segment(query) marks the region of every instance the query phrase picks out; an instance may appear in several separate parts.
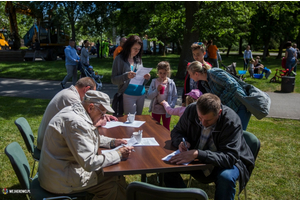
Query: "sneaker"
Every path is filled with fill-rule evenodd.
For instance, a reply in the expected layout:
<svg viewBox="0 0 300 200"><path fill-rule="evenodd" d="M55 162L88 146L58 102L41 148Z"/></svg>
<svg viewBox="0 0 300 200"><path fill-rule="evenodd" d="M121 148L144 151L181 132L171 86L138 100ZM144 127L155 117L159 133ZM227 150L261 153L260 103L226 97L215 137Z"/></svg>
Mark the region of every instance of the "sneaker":
<svg viewBox="0 0 300 200"><path fill-rule="evenodd" d="M61 81L60 85L61 84L62 89L65 89L65 87Z"/></svg>

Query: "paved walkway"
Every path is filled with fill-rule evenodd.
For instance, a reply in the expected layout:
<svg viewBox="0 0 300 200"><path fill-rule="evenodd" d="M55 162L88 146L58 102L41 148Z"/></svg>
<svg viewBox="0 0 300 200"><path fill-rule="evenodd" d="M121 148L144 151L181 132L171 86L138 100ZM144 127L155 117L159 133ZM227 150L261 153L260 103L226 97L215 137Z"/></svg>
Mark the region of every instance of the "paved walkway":
<svg viewBox="0 0 300 200"><path fill-rule="evenodd" d="M48 99L52 99L55 95L55 94L61 90L60 81L31 80L21 79L12 79L0 78L0 96L21 97L31 98ZM268 116L269 117L279 118L296 119L300 120L300 93L280 93L268 92L272 102L270 112ZM103 89L102 91L108 94L112 100L113 96L117 90L117 86L110 84L103 84ZM181 96L183 88L181 87L177 87L179 96L177 103L181 106ZM144 107L149 107L150 100L146 99ZM68 82L67 87L72 83Z"/></svg>

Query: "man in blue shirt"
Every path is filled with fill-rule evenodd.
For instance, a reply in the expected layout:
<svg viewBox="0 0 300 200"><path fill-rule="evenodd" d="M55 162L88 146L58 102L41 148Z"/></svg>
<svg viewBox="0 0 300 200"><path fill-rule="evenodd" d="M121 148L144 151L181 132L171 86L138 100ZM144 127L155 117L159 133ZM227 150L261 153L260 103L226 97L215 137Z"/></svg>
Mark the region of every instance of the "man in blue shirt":
<svg viewBox="0 0 300 200"><path fill-rule="evenodd" d="M64 51L65 53L65 63L67 71L67 74L61 83L62 88L64 89L65 87L66 82L72 77L72 82L75 87L77 80L77 63L79 62L80 58L77 53L75 47L75 42L72 38L69 42L69 46L66 47Z"/></svg>

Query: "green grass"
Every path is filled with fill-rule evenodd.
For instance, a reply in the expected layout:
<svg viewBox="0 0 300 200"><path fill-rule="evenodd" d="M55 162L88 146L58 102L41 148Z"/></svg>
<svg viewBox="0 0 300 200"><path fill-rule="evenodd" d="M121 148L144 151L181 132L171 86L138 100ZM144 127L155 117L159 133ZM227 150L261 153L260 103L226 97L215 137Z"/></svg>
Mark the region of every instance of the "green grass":
<svg viewBox="0 0 300 200"><path fill-rule="evenodd" d="M36 79L41 80L51 80L62 81L66 74L65 64L64 61L59 61L39 62L2 62L0 66L0 78ZM154 68L151 72L151 77L153 78L157 77L156 69L156 65L161 61L169 61L171 65L172 70L172 74L171 78L174 78L177 72L177 70L179 59L179 55L169 54L166 56L154 56L150 55L146 56L143 56L143 63L145 67ZM111 75L112 65L113 59L110 57L101 59L93 58L90 61L91 65L93 66L95 71L97 71L104 76L103 81L105 83L111 83L110 79ZM281 90L281 83L271 83L267 80L265 78L261 79L251 79L247 72L246 76L246 82L252 84L257 87L264 91L270 92L279 91ZM264 65L272 70L272 74L270 75L269 79L273 77L276 69L281 69L281 60L275 59L275 55L267 58L267 60L263 62ZM242 57L237 56L233 55L228 57L222 55L224 65L228 65L233 62L237 62L237 70L243 70L243 61ZM295 82L295 92L300 94L300 79L297 79L298 75L297 74ZM182 87L184 82L184 81L175 78L176 85Z"/></svg>
<svg viewBox="0 0 300 200"><path fill-rule="evenodd" d="M248 126L248 130L256 135L261 140L261 148L257 158L256 165L247 186L248 198L254 200L261 199L265 200L282 199L299 199L300 193L300 136L299 132L300 128L300 121L296 120L291 120L267 118L260 120L252 117ZM23 149L32 168L33 160L26 148L24 142L14 122L19 117L24 117L28 120L33 132L37 137L37 131L45 109L50 100L33 99L9 97L0 97L0 137L1 141L0 146L0 159L1 163L0 168L0 188L17 189L21 189L19 182L11 166L7 157L4 153L4 148L10 143L15 141L19 143ZM214 184L204 185L193 180L192 187L198 187L203 189L209 194L209 199L213 199L214 193ZM1 194L3 199L25 199L25 195L15 194L9 194L5 196ZM140 180L140 175L128 175L126 178L127 183ZM156 178L156 174L147 174L149 183L157 184ZM179 118L172 115L171 128L175 125ZM148 108L144 108L143 114L148 115ZM184 175L184 180L188 181L188 176ZM243 192L240 199L244 199Z"/></svg>

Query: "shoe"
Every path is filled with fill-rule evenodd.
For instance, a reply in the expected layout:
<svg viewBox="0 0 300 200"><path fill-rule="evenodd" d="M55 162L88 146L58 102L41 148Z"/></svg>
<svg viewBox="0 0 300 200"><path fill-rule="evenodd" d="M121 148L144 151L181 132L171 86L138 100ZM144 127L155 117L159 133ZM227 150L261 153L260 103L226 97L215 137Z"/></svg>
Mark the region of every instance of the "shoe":
<svg viewBox="0 0 300 200"><path fill-rule="evenodd" d="M62 89L65 89L65 87L61 81L60 85L61 84Z"/></svg>

